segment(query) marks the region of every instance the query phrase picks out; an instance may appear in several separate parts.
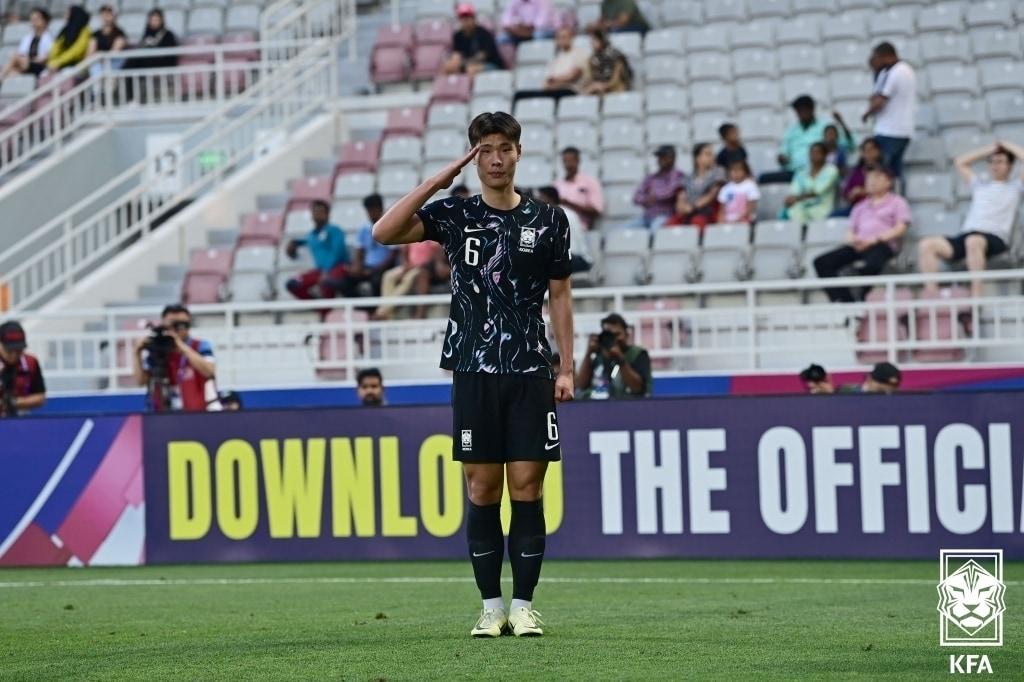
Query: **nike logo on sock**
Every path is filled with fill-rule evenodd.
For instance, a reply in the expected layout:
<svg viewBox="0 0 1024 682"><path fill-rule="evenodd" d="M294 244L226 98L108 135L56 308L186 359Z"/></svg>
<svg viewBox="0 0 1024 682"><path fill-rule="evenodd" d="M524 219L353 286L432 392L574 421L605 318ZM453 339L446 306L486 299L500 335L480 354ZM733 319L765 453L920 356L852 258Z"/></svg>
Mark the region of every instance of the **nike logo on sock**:
<svg viewBox="0 0 1024 682"><path fill-rule="evenodd" d="M487 552L481 553L472 552L472 557L476 558L484 556L491 554L492 554L497 550L492 550Z"/></svg>
<svg viewBox="0 0 1024 682"><path fill-rule="evenodd" d="M526 554L525 552L521 552L521 557L526 558L531 558L535 557L540 556L544 553Z"/></svg>

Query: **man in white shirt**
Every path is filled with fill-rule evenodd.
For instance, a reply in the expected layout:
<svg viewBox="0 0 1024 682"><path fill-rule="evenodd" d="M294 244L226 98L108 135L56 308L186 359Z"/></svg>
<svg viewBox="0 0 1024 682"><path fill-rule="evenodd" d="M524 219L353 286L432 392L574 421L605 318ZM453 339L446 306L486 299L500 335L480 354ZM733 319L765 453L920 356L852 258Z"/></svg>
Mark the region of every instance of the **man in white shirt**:
<svg viewBox="0 0 1024 682"><path fill-rule="evenodd" d="M942 260L948 262L965 260L968 270L974 272L985 270L987 259L1004 252L1008 249L1019 202L1024 188L1024 176L1012 179L1011 174L1016 157L1024 155L1024 147L1005 141L1000 141L966 153L955 160L955 165L962 179L972 187L972 197L970 207L959 234L951 237L928 237L919 242L919 265L922 273L936 273ZM988 156L989 178L976 178L971 165ZM972 296L977 297L982 294L982 282L976 280L971 283ZM926 292L936 294L939 286L935 281L926 284Z"/></svg>
<svg viewBox="0 0 1024 682"><path fill-rule="evenodd" d="M0 84L13 75L22 74L39 75L46 69L46 65L53 43L53 39L48 30L50 15L44 8L34 8L30 15L31 33L22 37L16 51L0 72Z"/></svg>
<svg viewBox="0 0 1024 682"><path fill-rule="evenodd" d="M875 139L882 151L883 164L891 170L896 177L902 177L902 159L914 132L917 103L916 76L911 66L900 59L894 46L888 42L882 42L873 49L869 62L876 75L868 109L862 117L865 122L873 116Z"/></svg>
<svg viewBox="0 0 1024 682"><path fill-rule="evenodd" d="M498 37L498 42L518 44L527 40L553 38L555 30L555 13L552 4L552 0L508 0L501 18L501 32Z"/></svg>

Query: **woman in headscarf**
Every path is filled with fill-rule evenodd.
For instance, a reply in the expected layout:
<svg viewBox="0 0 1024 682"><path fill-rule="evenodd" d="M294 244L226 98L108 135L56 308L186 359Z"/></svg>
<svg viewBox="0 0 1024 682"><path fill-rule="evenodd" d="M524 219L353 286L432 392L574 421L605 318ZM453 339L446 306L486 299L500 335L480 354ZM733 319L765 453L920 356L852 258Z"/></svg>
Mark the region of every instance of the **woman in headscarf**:
<svg viewBox="0 0 1024 682"><path fill-rule="evenodd" d="M177 47L179 43L174 33L166 27L163 11L156 7L148 12L146 28L142 39L138 45L138 49L155 48L170 48ZM124 68L128 69L135 68L170 68L178 65L178 57L174 55L167 56L139 57L128 60Z"/></svg>
<svg viewBox="0 0 1024 682"><path fill-rule="evenodd" d="M601 29L596 29L591 32L593 51L589 61L591 81L585 89L585 94L603 94L628 90L631 85L632 71L624 54L612 46L606 32Z"/></svg>
<svg viewBox="0 0 1024 682"><path fill-rule="evenodd" d="M68 7L65 17L65 25L56 38L47 61L47 68L51 71L57 71L63 68L74 66L83 60L86 56L91 36L91 30L89 26L90 15L82 5L73 5Z"/></svg>

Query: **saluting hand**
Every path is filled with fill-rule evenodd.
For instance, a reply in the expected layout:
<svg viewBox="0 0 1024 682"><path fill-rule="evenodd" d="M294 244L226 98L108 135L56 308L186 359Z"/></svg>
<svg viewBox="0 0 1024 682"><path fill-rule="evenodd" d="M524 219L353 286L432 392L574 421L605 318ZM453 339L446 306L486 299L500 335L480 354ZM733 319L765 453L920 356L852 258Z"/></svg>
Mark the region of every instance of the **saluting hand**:
<svg viewBox="0 0 1024 682"><path fill-rule="evenodd" d="M451 186L456 178L459 176L463 168L469 164L476 156L481 146L477 145L462 157L452 162L438 173L435 177L442 190Z"/></svg>

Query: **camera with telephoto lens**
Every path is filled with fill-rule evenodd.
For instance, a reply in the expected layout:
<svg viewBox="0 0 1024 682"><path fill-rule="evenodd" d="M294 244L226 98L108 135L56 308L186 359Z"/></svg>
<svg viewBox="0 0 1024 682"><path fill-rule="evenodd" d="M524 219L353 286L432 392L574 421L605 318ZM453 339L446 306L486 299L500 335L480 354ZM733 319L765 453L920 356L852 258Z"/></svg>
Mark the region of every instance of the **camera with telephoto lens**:
<svg viewBox="0 0 1024 682"><path fill-rule="evenodd" d="M598 336L598 344L600 349L607 351L616 345L617 341L617 337L615 333L604 329Z"/></svg>
<svg viewBox="0 0 1024 682"><path fill-rule="evenodd" d="M148 352L148 363L151 376L156 377L167 377L169 373L169 356L177 349L177 343L175 337L171 335L168 328L162 325L151 326L151 334L144 347Z"/></svg>

